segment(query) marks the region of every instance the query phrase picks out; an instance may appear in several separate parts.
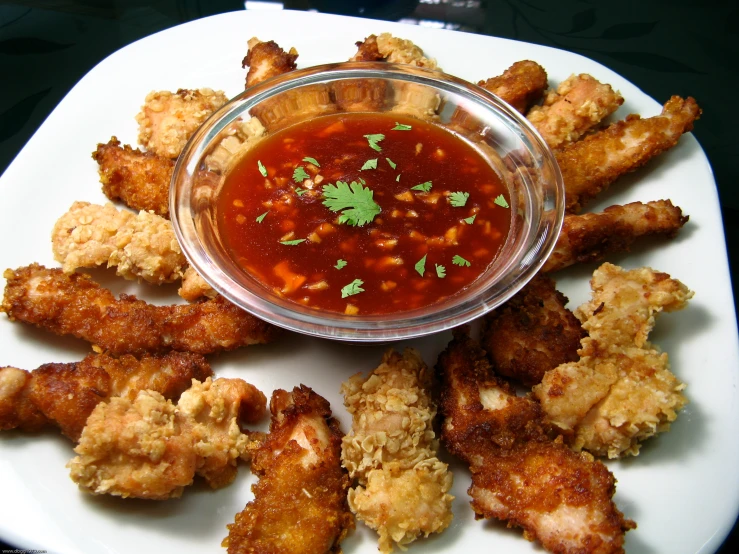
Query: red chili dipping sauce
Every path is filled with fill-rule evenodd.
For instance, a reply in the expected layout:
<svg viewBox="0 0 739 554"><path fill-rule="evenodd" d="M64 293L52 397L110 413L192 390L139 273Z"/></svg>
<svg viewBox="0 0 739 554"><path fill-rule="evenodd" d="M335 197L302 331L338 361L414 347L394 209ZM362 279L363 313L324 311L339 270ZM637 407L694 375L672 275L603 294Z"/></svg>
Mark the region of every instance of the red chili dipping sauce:
<svg viewBox="0 0 739 554"><path fill-rule="evenodd" d="M328 311L350 314L384 314L428 306L454 294L476 280L495 258L506 238L511 222L508 191L491 165L474 147L446 129L432 123L394 114L342 113L318 117L281 130L261 140L230 170L218 199L218 226L226 247L237 262L270 289L295 302Z"/></svg>

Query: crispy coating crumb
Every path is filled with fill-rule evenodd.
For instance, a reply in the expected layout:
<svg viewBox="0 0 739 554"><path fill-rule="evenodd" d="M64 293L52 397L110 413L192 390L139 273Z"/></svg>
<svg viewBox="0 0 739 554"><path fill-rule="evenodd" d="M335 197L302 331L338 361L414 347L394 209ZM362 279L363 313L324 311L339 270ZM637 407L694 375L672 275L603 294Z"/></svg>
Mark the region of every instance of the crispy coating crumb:
<svg viewBox="0 0 739 554"><path fill-rule="evenodd" d="M222 91L214 91L208 87L195 90L180 89L175 93L167 91L154 91L149 93L141 110L136 117L139 127L138 143L149 151L161 156L174 159L178 157L191 135L205 120L213 112L229 100Z"/></svg>
<svg viewBox="0 0 739 554"><path fill-rule="evenodd" d="M52 244L55 260L61 263L64 273L73 273L76 269L101 266L116 267L116 274L130 280L141 279L156 284L176 281L183 277L187 261L180 248L170 221L153 213L142 211L137 215L117 208L108 202L105 206L76 201L67 212L57 220L52 232Z"/></svg>
<svg viewBox="0 0 739 554"><path fill-rule="evenodd" d="M538 384L546 372L565 362L577 360L580 341L586 334L579 321L566 306L568 299L560 292L556 290L554 280L540 273L518 293L505 304L484 316L481 343L490 356L497 373L515 380L527 386Z"/></svg>
<svg viewBox="0 0 739 554"><path fill-rule="evenodd" d="M591 282L593 293L592 300L575 311L589 335L582 342L579 361L564 364L548 372L533 390L551 422L565 434L569 443L577 450L584 449L596 454L613 458L625 455L637 455L642 440L667 430L687 401L682 392L685 387L669 370L668 357L646 340L654 325L656 314L682 309L693 294L680 282L650 268L641 268L627 271L606 262L596 271Z"/></svg>
<svg viewBox="0 0 739 554"><path fill-rule="evenodd" d="M242 68L249 67L246 77L246 89L270 78L293 70L297 67L295 62L298 57L298 51L293 47L286 53L275 41L261 41L254 36L248 42L248 51L242 62Z"/></svg>
<svg viewBox="0 0 739 554"><path fill-rule="evenodd" d="M99 174L103 192L112 201L119 200L134 210L147 210L167 218L169 211L169 187L175 164L174 160L148 152L143 152L126 145L122 146L115 136L106 144L99 143L92 156L99 165Z"/></svg>
<svg viewBox="0 0 739 554"><path fill-rule="evenodd" d="M384 553L392 552L395 544L402 548L420 537L443 531L452 521L451 503L454 497L449 494L453 479L448 467L436 457L438 443L432 425L436 412L430 396L432 376L415 349L407 349L402 355L392 350L386 352L380 365L365 378L359 373L341 385L346 408L353 417L352 431L342 440L342 463L359 485L349 490L349 505L357 517L379 533L379 550Z"/></svg>
<svg viewBox="0 0 739 554"><path fill-rule="evenodd" d="M623 97L612 89L610 85L603 84L587 74L573 75L561 83L557 89L548 93L542 106L535 106L528 112L527 117L551 148L556 148L568 143L575 141L613 112L623 103Z"/></svg>
<svg viewBox="0 0 739 554"><path fill-rule="evenodd" d="M479 82L478 85L493 93L522 113L526 113L532 105L542 97L547 88L548 81L546 71L537 63L529 60L517 61L504 71L501 75Z"/></svg>

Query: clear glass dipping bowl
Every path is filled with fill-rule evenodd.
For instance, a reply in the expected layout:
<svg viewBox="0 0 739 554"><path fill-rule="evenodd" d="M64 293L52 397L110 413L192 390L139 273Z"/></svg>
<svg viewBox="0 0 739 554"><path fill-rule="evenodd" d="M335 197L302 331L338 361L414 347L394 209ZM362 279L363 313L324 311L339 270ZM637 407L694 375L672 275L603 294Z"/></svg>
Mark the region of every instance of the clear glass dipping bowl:
<svg viewBox="0 0 739 554"><path fill-rule="evenodd" d="M347 62L297 69L250 88L216 111L193 135L177 162L170 191L170 214L180 245L193 268L222 296L258 317L286 329L323 338L359 342L385 342L421 336L448 329L470 321L503 304L536 274L553 249L564 217L564 188L561 174L552 151L524 117L494 95L473 84L436 71L379 62ZM488 157L510 190L511 226L506 243L482 276L457 294L419 309L379 315L348 315L318 310L290 301L263 285L231 258L220 237L216 218L217 198L225 175L249 144L249 136L263 128L268 132L331 111L365 111L369 102L373 110L421 113L462 136Z"/></svg>

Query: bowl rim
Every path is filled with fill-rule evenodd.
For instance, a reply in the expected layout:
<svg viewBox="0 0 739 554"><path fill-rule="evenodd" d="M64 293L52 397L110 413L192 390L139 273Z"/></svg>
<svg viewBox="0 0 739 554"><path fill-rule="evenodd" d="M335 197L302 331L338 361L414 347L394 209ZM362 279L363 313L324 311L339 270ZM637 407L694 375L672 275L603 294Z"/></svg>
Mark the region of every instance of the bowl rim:
<svg viewBox="0 0 739 554"><path fill-rule="evenodd" d="M564 220L564 183L554 153L531 123L520 113L497 96L475 84L437 70L384 62L337 62L298 69L273 77L243 91L215 111L191 136L176 163L170 183L169 200L171 222L183 253L194 270L216 291L237 306L270 323L307 335L353 342L383 342L420 337L467 323L504 303L524 286L541 268L553 250ZM460 301L446 302L413 310L373 315L350 315L307 308L289 300L270 299L240 285L213 260L202 243L192 219L187 185L187 175L195 175L212 141L225 128L262 101L298 87L345 80L370 79L390 79L428 85L447 93L452 93L489 107L510 128L511 121L521 135L528 138L542 165L553 178L551 199L553 206L537 215L537 238L523 257L526 265L503 290L491 296L489 287Z"/></svg>

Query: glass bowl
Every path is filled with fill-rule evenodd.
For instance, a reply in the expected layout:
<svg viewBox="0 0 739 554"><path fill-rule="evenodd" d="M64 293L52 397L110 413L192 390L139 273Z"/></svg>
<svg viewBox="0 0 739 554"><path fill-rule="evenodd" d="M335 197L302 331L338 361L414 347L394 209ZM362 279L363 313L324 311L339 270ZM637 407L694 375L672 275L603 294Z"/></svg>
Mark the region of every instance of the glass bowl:
<svg viewBox="0 0 739 554"><path fill-rule="evenodd" d="M170 215L181 246L191 265L215 290L236 305L262 319L289 330L330 339L358 342L385 342L427 335L466 323L503 304L535 275L554 248L564 217L564 185L553 153L529 122L512 107L476 85L437 71L378 62L349 62L310 67L285 73L246 90L214 113L193 135L177 162L170 191ZM481 276L457 293L434 303L410 310L377 315L350 315L321 310L296 303L262 284L235 260L225 245L217 221L217 201L225 176L260 133L268 133L328 112L361 111L398 111L433 121L469 143L487 158L510 192L510 229L503 247Z"/></svg>

